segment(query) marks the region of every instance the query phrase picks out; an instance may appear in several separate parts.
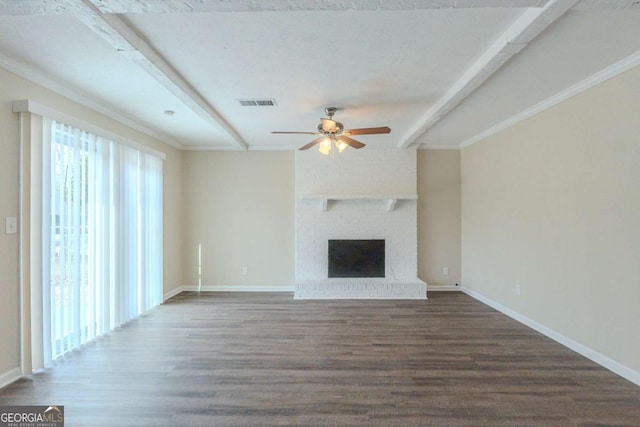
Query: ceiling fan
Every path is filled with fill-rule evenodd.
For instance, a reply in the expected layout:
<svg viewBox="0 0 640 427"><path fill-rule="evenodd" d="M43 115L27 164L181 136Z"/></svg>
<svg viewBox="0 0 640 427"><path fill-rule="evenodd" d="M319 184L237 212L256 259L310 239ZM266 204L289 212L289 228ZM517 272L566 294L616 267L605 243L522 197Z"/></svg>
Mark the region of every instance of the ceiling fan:
<svg viewBox="0 0 640 427"><path fill-rule="evenodd" d="M322 135L302 147L298 150L306 150L320 143L319 151L327 156L332 148L332 142L341 153L348 146L357 149L364 147L366 145L351 138L352 135L381 134L388 134L392 130L388 127L381 127L369 128L351 129L345 130L343 124L334 120L333 117L337 110L337 107L326 107L325 112L328 118L320 118L321 122L317 128L317 132L296 132L276 131L270 132L273 134L299 134Z"/></svg>

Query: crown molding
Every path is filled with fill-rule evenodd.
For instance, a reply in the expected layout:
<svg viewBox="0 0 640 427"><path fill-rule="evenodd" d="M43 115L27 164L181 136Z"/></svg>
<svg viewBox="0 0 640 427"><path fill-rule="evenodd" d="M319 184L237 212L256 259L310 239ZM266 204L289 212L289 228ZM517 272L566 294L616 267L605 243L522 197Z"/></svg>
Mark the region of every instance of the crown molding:
<svg viewBox="0 0 640 427"><path fill-rule="evenodd" d="M417 149L424 150L460 150L460 146L458 145L453 145L437 144L431 145L426 143L422 143L417 145Z"/></svg>
<svg viewBox="0 0 640 427"><path fill-rule="evenodd" d="M178 149L183 149L182 144L141 124L124 114L106 107L96 100L87 95L53 80L34 68L19 62L0 53L0 67L14 74L49 90L114 120L119 123L128 127L134 129L159 141Z"/></svg>
<svg viewBox="0 0 640 427"><path fill-rule="evenodd" d="M183 145L182 150L185 151L248 151L236 146L230 146L226 145L224 146L218 145Z"/></svg>
<svg viewBox="0 0 640 427"><path fill-rule="evenodd" d="M271 146L261 145L248 146L246 150L241 149L235 146L223 145L183 145L181 150L188 151L298 151L298 148L294 146L278 145ZM393 146L384 148L392 149L396 148L400 150L418 149L435 150L458 150L461 148L457 145L424 145L420 146L414 146L406 148L400 148ZM370 148L374 150L379 148Z"/></svg>
<svg viewBox="0 0 640 427"><path fill-rule="evenodd" d="M460 143L460 148L465 148L537 114L592 88L637 66L640 65L640 51L631 55L554 95L511 117L483 131Z"/></svg>
<svg viewBox="0 0 640 427"><path fill-rule="evenodd" d="M283 145L275 146L255 145L248 147L249 151L294 151L298 149L297 147L291 146L287 146Z"/></svg>

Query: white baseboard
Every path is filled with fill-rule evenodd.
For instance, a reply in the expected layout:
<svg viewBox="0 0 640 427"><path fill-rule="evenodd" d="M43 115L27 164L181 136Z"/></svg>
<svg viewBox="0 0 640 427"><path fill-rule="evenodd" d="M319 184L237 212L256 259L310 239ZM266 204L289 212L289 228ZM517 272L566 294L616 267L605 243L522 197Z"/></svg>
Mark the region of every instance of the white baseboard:
<svg viewBox="0 0 640 427"><path fill-rule="evenodd" d="M427 291L428 289L428 292L451 291L461 291L461 287L456 285L429 285Z"/></svg>
<svg viewBox="0 0 640 427"><path fill-rule="evenodd" d="M4 373L0 374L0 388L2 388L12 383L21 378L21 370L18 366Z"/></svg>
<svg viewBox="0 0 640 427"><path fill-rule="evenodd" d="M168 292L163 295L163 302L164 302L173 297L177 295L182 292L187 290L185 286L180 286Z"/></svg>
<svg viewBox="0 0 640 427"><path fill-rule="evenodd" d="M496 302L473 290L462 287L462 291L475 299L497 310L519 322L533 329L576 352L633 383L640 386L640 372L634 370L589 347L571 339L517 312L501 304Z"/></svg>

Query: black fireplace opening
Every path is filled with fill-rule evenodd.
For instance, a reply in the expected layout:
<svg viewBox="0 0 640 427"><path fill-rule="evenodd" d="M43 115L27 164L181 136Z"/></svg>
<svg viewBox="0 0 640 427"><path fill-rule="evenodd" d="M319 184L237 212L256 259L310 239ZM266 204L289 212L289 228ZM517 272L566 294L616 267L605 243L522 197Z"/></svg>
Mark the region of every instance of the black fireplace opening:
<svg viewBox="0 0 640 427"><path fill-rule="evenodd" d="M385 240L328 240L328 278L364 278L385 277Z"/></svg>

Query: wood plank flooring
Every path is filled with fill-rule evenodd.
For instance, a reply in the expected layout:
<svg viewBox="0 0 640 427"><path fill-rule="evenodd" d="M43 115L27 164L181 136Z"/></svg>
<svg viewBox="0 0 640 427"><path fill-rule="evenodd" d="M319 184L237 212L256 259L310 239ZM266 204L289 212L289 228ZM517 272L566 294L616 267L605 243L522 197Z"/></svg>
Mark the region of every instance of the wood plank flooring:
<svg viewBox="0 0 640 427"><path fill-rule="evenodd" d="M430 293L427 301L379 301L372 300L294 301L289 293L183 293L135 321L60 360L53 368L0 390L0 404L64 404L67 426L482 426L640 426L640 388L462 293Z"/></svg>

